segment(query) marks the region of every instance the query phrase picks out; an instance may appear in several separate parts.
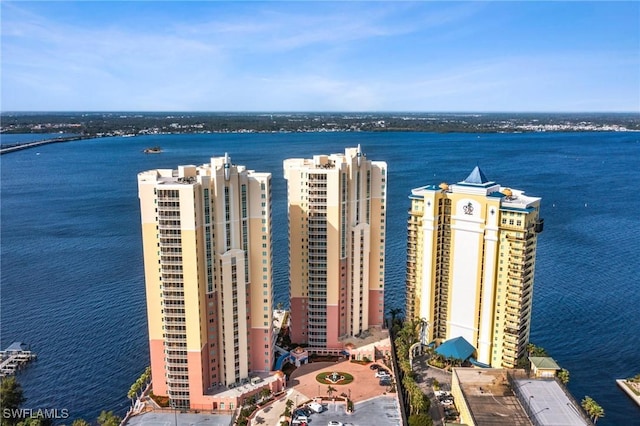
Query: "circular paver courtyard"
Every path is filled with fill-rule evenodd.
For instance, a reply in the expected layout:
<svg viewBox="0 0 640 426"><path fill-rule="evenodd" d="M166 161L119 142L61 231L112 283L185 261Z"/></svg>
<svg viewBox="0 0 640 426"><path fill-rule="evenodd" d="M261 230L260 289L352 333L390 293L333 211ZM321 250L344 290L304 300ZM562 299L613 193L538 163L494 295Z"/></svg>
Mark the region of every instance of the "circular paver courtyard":
<svg viewBox="0 0 640 426"><path fill-rule="evenodd" d="M379 379L375 377L375 371L370 369L370 364L363 365L351 362L347 360L339 362L319 362L302 365L295 370L292 374L287 385L294 388L301 394L305 395L308 399L312 399L316 397L328 397L327 389L329 385L321 384L316 380L316 376L321 372L332 371L344 372L353 376L353 381L345 386L338 383L330 385L338 391L333 393L335 397L339 396L343 393L350 395L351 400L355 402L362 401L367 399L386 394L387 386L380 386ZM304 401L297 401L300 404Z"/></svg>

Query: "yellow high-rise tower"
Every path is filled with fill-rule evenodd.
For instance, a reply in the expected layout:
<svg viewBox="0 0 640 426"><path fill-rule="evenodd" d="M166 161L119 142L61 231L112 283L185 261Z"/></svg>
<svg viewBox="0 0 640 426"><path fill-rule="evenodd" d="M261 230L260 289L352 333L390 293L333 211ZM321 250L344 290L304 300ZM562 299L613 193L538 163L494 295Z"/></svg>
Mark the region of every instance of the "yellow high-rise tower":
<svg viewBox="0 0 640 426"><path fill-rule="evenodd" d="M496 367L512 368L523 354L529 341L537 236L542 231L543 223L539 216L540 198L527 196L520 190L505 188L488 179L477 166L467 178L456 184L429 185L412 190L408 224L408 246L406 292L407 298L406 319L423 319L428 325L428 339L440 342L461 336L477 349L477 361Z"/></svg>
<svg viewBox="0 0 640 426"><path fill-rule="evenodd" d="M346 149L344 154L317 155L310 159L288 159L284 161L284 174L288 184L291 320L291 340L300 343L308 343L311 348L342 348L340 339L358 334L374 326L382 326L384 318L384 267L385 251L386 163L367 160L359 147Z"/></svg>
<svg viewBox="0 0 640 426"><path fill-rule="evenodd" d="M177 170L165 169L142 172L138 176L138 183L141 214L153 390L155 394L169 396L174 407L233 409L238 402L227 398L218 400L211 395L247 380L250 372L268 372L272 369L274 338L272 324L273 305L271 222L271 175L248 170L243 166L233 165L226 155L201 166L179 166Z"/></svg>

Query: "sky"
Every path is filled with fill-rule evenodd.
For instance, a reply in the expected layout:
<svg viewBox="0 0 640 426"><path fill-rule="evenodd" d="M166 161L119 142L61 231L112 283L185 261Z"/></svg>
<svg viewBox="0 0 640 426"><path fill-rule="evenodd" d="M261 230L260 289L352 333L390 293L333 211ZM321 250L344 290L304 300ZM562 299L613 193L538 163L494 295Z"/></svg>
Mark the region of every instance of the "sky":
<svg viewBox="0 0 640 426"><path fill-rule="evenodd" d="M1 58L0 111L262 111L551 112L640 112L640 1L495 2L433 1L406 2L402 1L232 1L0 1Z"/></svg>

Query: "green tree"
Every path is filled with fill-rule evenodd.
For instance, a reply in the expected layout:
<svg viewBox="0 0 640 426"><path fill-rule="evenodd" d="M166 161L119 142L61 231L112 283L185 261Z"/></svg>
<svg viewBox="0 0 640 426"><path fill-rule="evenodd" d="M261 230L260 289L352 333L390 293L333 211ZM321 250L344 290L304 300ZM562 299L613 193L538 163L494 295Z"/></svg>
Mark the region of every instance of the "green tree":
<svg viewBox="0 0 640 426"><path fill-rule="evenodd" d="M291 408L292 408L294 404L293 400L289 399L288 398L285 404L285 410L282 415L286 417L290 417L291 415Z"/></svg>
<svg viewBox="0 0 640 426"><path fill-rule="evenodd" d="M391 308L389 311L390 316L391 314L391 326L395 325L397 316L399 314L402 312L402 309L398 308Z"/></svg>
<svg viewBox="0 0 640 426"><path fill-rule="evenodd" d="M6 409L11 410L18 409L26 400L23 394L23 390L20 384L15 377L11 376L12 377L5 378L0 381L0 413L4 413ZM5 418L3 417L3 423L10 425L16 425L20 419L11 417Z"/></svg>
<svg viewBox="0 0 640 426"><path fill-rule="evenodd" d="M51 426L54 422L50 419L39 418L33 417L29 417L20 421L17 425L20 426Z"/></svg>
<svg viewBox="0 0 640 426"><path fill-rule="evenodd" d="M547 351L543 348L535 345L531 343L530 342L527 346L527 350L529 355L529 357L547 357L548 355Z"/></svg>
<svg viewBox="0 0 640 426"><path fill-rule="evenodd" d="M558 379L565 385L567 385L569 381L570 377L569 371L565 369L561 369L557 374Z"/></svg>
<svg viewBox="0 0 640 426"><path fill-rule="evenodd" d="M434 378L432 384L432 386L434 390L440 390L440 384L438 380Z"/></svg>
<svg viewBox="0 0 640 426"><path fill-rule="evenodd" d="M604 409L598 404L596 403L593 408L592 413L592 418L594 422L594 424L596 424L599 418L604 417L605 413L604 414Z"/></svg>
<svg viewBox="0 0 640 426"><path fill-rule="evenodd" d="M268 398L271 394L271 390L270 392L269 388L264 388L259 392L259 396L263 399L264 399Z"/></svg>
<svg viewBox="0 0 640 426"><path fill-rule="evenodd" d="M76 419L72 424L72 426L91 426L91 424L85 420L80 418L81 419Z"/></svg>
<svg viewBox="0 0 640 426"><path fill-rule="evenodd" d="M414 414L409 416L408 421L409 426L431 426L433 425L433 421L431 417L429 415L425 414Z"/></svg>
<svg viewBox="0 0 640 426"><path fill-rule="evenodd" d="M327 392L330 398L333 394L333 393L337 391L338 390L330 385L328 385Z"/></svg>
<svg viewBox="0 0 640 426"><path fill-rule="evenodd" d="M108 412L103 410L99 416L97 420L98 424L101 426L119 426L119 425L121 421L120 417L116 416L112 411L108 411Z"/></svg>
<svg viewBox="0 0 640 426"><path fill-rule="evenodd" d="M604 417L605 413L603 408L594 400L590 396L586 396L581 402L581 406L586 412L595 424L599 418Z"/></svg>

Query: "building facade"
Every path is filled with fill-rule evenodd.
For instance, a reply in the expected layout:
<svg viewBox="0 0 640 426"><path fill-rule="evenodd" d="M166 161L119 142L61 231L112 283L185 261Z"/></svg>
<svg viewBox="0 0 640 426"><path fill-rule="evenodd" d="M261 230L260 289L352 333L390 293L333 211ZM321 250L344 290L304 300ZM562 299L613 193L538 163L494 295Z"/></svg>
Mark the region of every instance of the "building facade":
<svg viewBox="0 0 640 426"><path fill-rule="evenodd" d="M284 173L288 188L289 242L291 314L291 340L297 343L306 343L312 348L341 348L340 339L358 334L371 327L382 326L384 319L384 279L387 163L367 160L359 147L346 149L344 154L316 155L311 159L288 159L284 161Z"/></svg>
<svg viewBox="0 0 640 426"><path fill-rule="evenodd" d="M156 395L169 396L173 406L180 408L216 408L215 393L249 380L249 372L268 372L272 369L274 338L272 326L273 305L271 222L271 174L247 170L244 166L234 165L226 154L200 166L179 166L177 170L163 169L146 171L138 174L138 182L141 216L153 391Z"/></svg>
<svg viewBox="0 0 640 426"><path fill-rule="evenodd" d="M476 348L478 361L496 367L513 368L524 353L529 340L537 238L543 227L543 222L539 215L540 198L527 196L520 190L505 188L488 179L477 166L466 179L456 184L429 185L411 190L408 226L406 293L407 297L406 313L408 319L424 319L428 324L428 340L439 342L461 336Z"/></svg>

